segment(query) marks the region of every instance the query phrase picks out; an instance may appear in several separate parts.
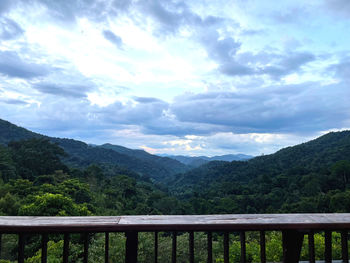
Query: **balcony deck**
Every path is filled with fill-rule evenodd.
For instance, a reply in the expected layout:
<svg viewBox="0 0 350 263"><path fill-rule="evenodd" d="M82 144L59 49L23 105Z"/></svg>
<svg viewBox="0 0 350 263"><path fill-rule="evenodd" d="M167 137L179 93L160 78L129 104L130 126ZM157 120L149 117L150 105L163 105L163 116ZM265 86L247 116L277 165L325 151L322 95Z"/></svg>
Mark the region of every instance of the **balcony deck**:
<svg viewBox="0 0 350 263"><path fill-rule="evenodd" d="M176 238L177 232L189 232L189 246L190 255L189 262L194 262L193 236L195 232L203 231L208 233L208 262L212 262L212 232L224 232L224 262L229 263L229 232L240 232L241 248L241 262L246 262L245 257L246 252L245 243L245 231L260 231L261 262L266 262L265 231L275 230L282 231L284 262L289 263L299 261L302 242L305 234L309 235L309 248L310 262L315 262L315 252L313 237L314 231L323 231L325 235L325 262L332 262L331 231L340 231L342 235L342 254L343 262L348 262L348 231L350 227L350 214L238 214L234 215L170 215L134 216L102 216L80 217L18 217L0 216L0 234L19 234L18 255L18 263L24 262L24 234L42 234L42 263L47 261L47 249L48 233L65 233L64 243L63 262L68 262L69 244L69 233L95 233L102 232L106 233L106 262L108 262L109 232L125 232L127 238L125 262L130 263L137 262L138 232L155 232L155 262L157 262L158 240L158 232L163 231L173 232L172 263L176 263ZM86 238L84 245L84 262L87 262L88 242Z"/></svg>

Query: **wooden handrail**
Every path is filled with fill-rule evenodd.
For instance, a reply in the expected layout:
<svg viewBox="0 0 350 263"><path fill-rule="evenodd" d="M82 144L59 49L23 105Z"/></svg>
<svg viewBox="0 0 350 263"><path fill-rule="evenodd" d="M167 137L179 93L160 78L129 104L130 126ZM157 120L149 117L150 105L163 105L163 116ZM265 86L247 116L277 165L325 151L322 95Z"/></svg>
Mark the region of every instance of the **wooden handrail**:
<svg viewBox="0 0 350 263"><path fill-rule="evenodd" d="M63 262L68 262L69 246L69 233L84 233L84 263L88 258L89 233L105 232L105 262L108 262L109 254L109 232L124 232L126 236L126 244L125 263L137 263L138 239L138 232L150 231L155 233L155 262L157 262L158 248L158 232L165 231L172 232L172 262L176 263L176 237L178 232L184 231L189 232L189 262L194 262L194 232L203 231L208 232L208 262L212 262L212 231L224 232L224 262L229 263L229 238L230 232L240 232L241 254L241 262L246 262L245 231L260 231L260 252L261 262L266 262L265 231L274 230L282 232L283 250L283 263L295 263L299 261L302 243L305 234L309 235L309 250L310 262L315 262L314 231L325 231L325 262L332 262L331 237L332 231L341 231L342 257L344 262L348 262L348 232L350 228L350 213L333 214L256 214L214 215L162 215L128 216L101 216L79 217L56 217L0 216L0 234L13 233L19 235L18 254L18 262L24 262L24 234L42 234L42 262L47 262L47 242L49 233L64 233Z"/></svg>
<svg viewBox="0 0 350 263"><path fill-rule="evenodd" d="M308 229L333 230L350 229L350 213L333 214L256 214L212 215L167 215L133 216L95 216L73 217L44 217L12 216L0 216L0 233L23 232L35 232L39 233L48 232L52 233L59 232L96 232L141 231L206 231L265 230L301 230Z"/></svg>

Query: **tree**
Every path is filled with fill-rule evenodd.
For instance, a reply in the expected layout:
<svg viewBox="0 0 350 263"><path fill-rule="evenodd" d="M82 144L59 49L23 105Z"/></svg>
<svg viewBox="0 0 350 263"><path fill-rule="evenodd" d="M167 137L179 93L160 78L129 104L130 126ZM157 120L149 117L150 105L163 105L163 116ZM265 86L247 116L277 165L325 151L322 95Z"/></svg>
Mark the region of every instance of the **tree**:
<svg viewBox="0 0 350 263"><path fill-rule="evenodd" d="M46 193L40 196L38 195L34 197L34 202L27 205L22 206L19 211L19 215L36 216L86 216L91 214L86 205L84 204L75 204L71 198L64 196L61 194Z"/></svg>
<svg viewBox="0 0 350 263"><path fill-rule="evenodd" d="M68 168L62 163L60 158L66 155L63 149L58 146L58 145L50 143L47 139L31 139L26 141L10 142L8 145L12 154L12 158L16 165L17 171L20 176L25 179L33 180L40 175L51 174L58 170L68 171Z"/></svg>
<svg viewBox="0 0 350 263"><path fill-rule="evenodd" d="M332 170L332 174L338 177L341 177L345 187L348 182L350 177L350 162L346 160L340 160L342 161L337 161L333 166L331 172Z"/></svg>
<svg viewBox="0 0 350 263"><path fill-rule="evenodd" d="M16 169L13 161L11 157L10 153L7 148L4 147L0 145L0 177L4 182L8 182L11 179L15 179L17 175L16 174Z"/></svg>
<svg viewBox="0 0 350 263"><path fill-rule="evenodd" d="M17 198L9 193L7 193L4 197L0 199L0 214L5 215L11 216L15 216L18 214L18 210L20 206L20 205Z"/></svg>

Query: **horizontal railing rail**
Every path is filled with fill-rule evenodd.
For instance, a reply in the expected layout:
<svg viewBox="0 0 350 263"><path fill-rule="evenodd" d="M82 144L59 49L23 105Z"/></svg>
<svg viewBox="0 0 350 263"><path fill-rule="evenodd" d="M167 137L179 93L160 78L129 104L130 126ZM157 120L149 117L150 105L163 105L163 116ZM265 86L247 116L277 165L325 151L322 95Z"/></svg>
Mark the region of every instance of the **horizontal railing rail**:
<svg viewBox="0 0 350 263"><path fill-rule="evenodd" d="M193 263L195 259L194 242L194 232L207 232L207 262L213 263L212 238L212 232L223 232L223 248L224 262L229 263L229 254L230 232L238 232L241 246L241 262L246 262L246 231L258 231L260 235L260 256L261 262L266 262L266 242L265 231L282 231L283 262L290 263L299 262L304 235L308 235L309 262L315 262L315 254L314 233L320 231L324 232L325 240L325 247L324 256L325 262L332 262L332 231L337 231L341 233L342 260L348 263L348 231L350 227L350 214L248 214L244 215L179 215L169 216L165 215L155 216L105 216L75 217L28 217L0 216L0 234L18 234L18 263L24 263L25 235L38 234L42 235L41 256L41 262L47 262L47 252L48 234L63 234L64 238L62 262L68 263L70 234L82 233L84 238L83 262L88 262L89 234L94 233L105 233L105 262L109 262L109 234L115 232L125 232L126 238L125 263L136 263L138 255L138 232L154 232L154 262L158 262L158 240L159 232L172 232L172 243L171 262L176 263L177 239L178 232L189 232L189 262Z"/></svg>

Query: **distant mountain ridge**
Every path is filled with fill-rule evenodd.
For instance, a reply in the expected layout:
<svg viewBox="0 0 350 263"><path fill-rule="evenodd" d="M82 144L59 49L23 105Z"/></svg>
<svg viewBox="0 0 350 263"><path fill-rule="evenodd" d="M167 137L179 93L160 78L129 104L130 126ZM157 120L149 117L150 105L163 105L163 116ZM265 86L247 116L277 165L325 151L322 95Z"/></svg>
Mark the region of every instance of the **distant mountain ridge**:
<svg viewBox="0 0 350 263"><path fill-rule="evenodd" d="M226 154L228 155L215 156L211 157L203 156L198 156L190 157L192 156L174 155L162 155L160 156L165 156L176 160L186 165L188 165L194 167L198 167L209 162L214 161L224 161L228 162L235 161L245 161L253 158L254 156L242 154Z"/></svg>
<svg viewBox="0 0 350 263"><path fill-rule="evenodd" d="M88 166L94 163L99 164L116 165L130 170L142 175L161 181L166 177L178 173L182 173L189 170L187 166L178 161L169 158L152 155L141 150L133 150L120 146L105 144L101 146L92 146L78 140L63 138L56 138L47 136L32 132L24 128L15 125L7 121L0 119L0 144L6 144L11 141L15 141L36 138L40 138L47 139L52 142L56 143L63 148L69 157L65 159L65 162L73 166L82 167Z"/></svg>
<svg viewBox="0 0 350 263"><path fill-rule="evenodd" d="M325 173L329 173L329 169L337 162L343 160L350 162L350 131L343 131L341 132L331 132L311 141L294 146L284 148L273 154L256 157L244 162L239 161L227 162L213 161L178 176L167 184L172 185L174 192L181 193L188 191L204 192L209 191L213 193L218 192L222 193L222 189L236 189L237 185L248 185L265 175L268 180L273 180L277 177L281 177L286 181L290 177L301 178L305 175L311 174L313 176Z"/></svg>

